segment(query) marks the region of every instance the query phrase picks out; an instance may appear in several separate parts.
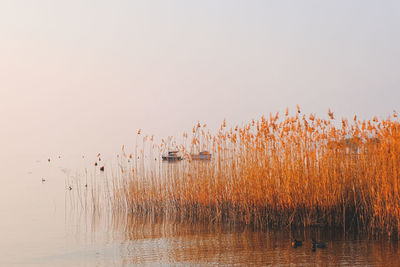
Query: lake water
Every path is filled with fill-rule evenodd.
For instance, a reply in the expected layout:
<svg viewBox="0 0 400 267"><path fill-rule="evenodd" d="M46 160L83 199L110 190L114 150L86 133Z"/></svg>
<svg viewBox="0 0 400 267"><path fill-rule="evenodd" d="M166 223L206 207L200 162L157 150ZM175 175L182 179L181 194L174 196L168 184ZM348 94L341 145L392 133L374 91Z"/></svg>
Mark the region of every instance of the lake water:
<svg viewBox="0 0 400 267"><path fill-rule="evenodd" d="M75 179L101 179L102 173L96 172L93 165L94 157L70 156L52 156L50 163L45 155L39 156L13 156L1 158L0 181L0 266L120 266L143 265L172 265L176 266L201 265L254 265L305 266L309 265L322 266L400 266L400 251L398 241L392 241L385 238L375 240L361 234L355 235L317 229L300 230L293 232L286 230L254 230L248 227L239 226L194 224L159 221L113 215L106 211L94 215L83 207L86 203L74 201L76 195L85 195L84 182L76 184ZM311 237L327 241L328 249L311 250ZM292 248L290 244L292 237L305 241L302 247ZM69 191L68 186L74 186Z"/></svg>

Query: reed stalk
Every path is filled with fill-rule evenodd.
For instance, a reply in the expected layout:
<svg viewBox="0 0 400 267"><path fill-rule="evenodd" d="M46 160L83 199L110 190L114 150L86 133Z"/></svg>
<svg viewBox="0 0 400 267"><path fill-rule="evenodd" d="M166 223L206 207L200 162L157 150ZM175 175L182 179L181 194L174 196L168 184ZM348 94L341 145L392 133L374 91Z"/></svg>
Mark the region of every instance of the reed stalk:
<svg viewBox="0 0 400 267"><path fill-rule="evenodd" d="M169 164L162 163L156 156L168 147L165 142L160 145L143 145L152 157L152 164L137 164L137 153L133 166L121 168L119 180L112 183L113 198L112 203L113 209L127 214L162 216L179 220L238 223L262 227L266 225L279 226L312 226L339 227L347 231L353 230L384 233L393 236L399 236L400 202L400 125L397 119L397 114L385 119L360 120L356 117L350 122L343 118L340 126L334 118L333 112L329 111L329 119L321 119L312 114L305 116L298 107L296 114L291 116L287 113L281 118L277 114L255 120L241 127L227 128L225 121L215 135L202 128L202 145L208 148L213 157L211 161L197 161L185 160L181 162ZM199 144L198 140L194 139L183 142L189 146ZM140 157L145 160L144 152L139 153L135 148ZM180 151L190 151L182 146ZM191 139L185 134L185 138Z"/></svg>

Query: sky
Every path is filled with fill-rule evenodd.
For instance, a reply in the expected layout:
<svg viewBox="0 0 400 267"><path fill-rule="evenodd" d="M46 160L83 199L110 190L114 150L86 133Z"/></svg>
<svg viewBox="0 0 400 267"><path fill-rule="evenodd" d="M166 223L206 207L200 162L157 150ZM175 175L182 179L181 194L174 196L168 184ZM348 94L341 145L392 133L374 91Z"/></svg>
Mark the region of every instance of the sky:
<svg viewBox="0 0 400 267"><path fill-rule="evenodd" d="M100 1L57 1L1 0L0 6L0 154L22 154L79 153L120 149L122 144L133 146L138 129L158 137L175 136L190 131L198 121L206 123L211 130L216 129L225 118L229 125L244 124L255 118L288 109L294 111L298 103L304 112L326 117L329 108L335 112L337 118L358 116L362 118L384 117L396 110L400 111L400 1L339 0L333 1L240 1L234 0L172 1Z"/></svg>

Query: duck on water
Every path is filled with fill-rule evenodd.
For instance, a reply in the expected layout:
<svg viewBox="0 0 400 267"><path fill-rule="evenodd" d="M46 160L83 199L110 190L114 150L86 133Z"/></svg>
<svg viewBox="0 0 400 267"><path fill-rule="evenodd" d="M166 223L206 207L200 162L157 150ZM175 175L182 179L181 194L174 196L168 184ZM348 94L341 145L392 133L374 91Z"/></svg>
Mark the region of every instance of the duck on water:
<svg viewBox="0 0 400 267"><path fill-rule="evenodd" d="M314 252L315 252L317 248L323 249L327 248L327 243L325 242L319 241L321 242L316 242L316 240L314 239L312 239L312 245L313 243L312 250Z"/></svg>
<svg viewBox="0 0 400 267"><path fill-rule="evenodd" d="M297 248L298 246L302 246L302 243L304 242L295 239L291 242L291 246L294 248Z"/></svg>

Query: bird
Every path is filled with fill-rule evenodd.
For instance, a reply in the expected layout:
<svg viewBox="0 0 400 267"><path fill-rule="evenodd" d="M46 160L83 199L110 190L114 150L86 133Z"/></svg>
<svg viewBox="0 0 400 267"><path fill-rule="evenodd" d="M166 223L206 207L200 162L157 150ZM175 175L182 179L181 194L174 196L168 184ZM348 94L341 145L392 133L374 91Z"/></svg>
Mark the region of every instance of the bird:
<svg viewBox="0 0 400 267"><path fill-rule="evenodd" d="M96 161L94 164L94 166L97 166L98 165Z"/></svg>
<svg viewBox="0 0 400 267"><path fill-rule="evenodd" d="M41 181L44 182L47 180L44 178L42 178Z"/></svg>
<svg viewBox="0 0 400 267"><path fill-rule="evenodd" d="M298 246L302 246L302 241L300 241L295 239L291 242L291 246L294 248L297 248Z"/></svg>
<svg viewBox="0 0 400 267"><path fill-rule="evenodd" d="M327 246L326 242L321 242L323 241L318 242L317 243L315 239L312 239L313 246L313 250L316 248L327 248Z"/></svg>
<svg viewBox="0 0 400 267"><path fill-rule="evenodd" d="M70 186L69 185L68 190L72 190L72 187Z"/></svg>
<svg viewBox="0 0 400 267"><path fill-rule="evenodd" d="M104 171L104 166L101 166L100 169L100 171Z"/></svg>

